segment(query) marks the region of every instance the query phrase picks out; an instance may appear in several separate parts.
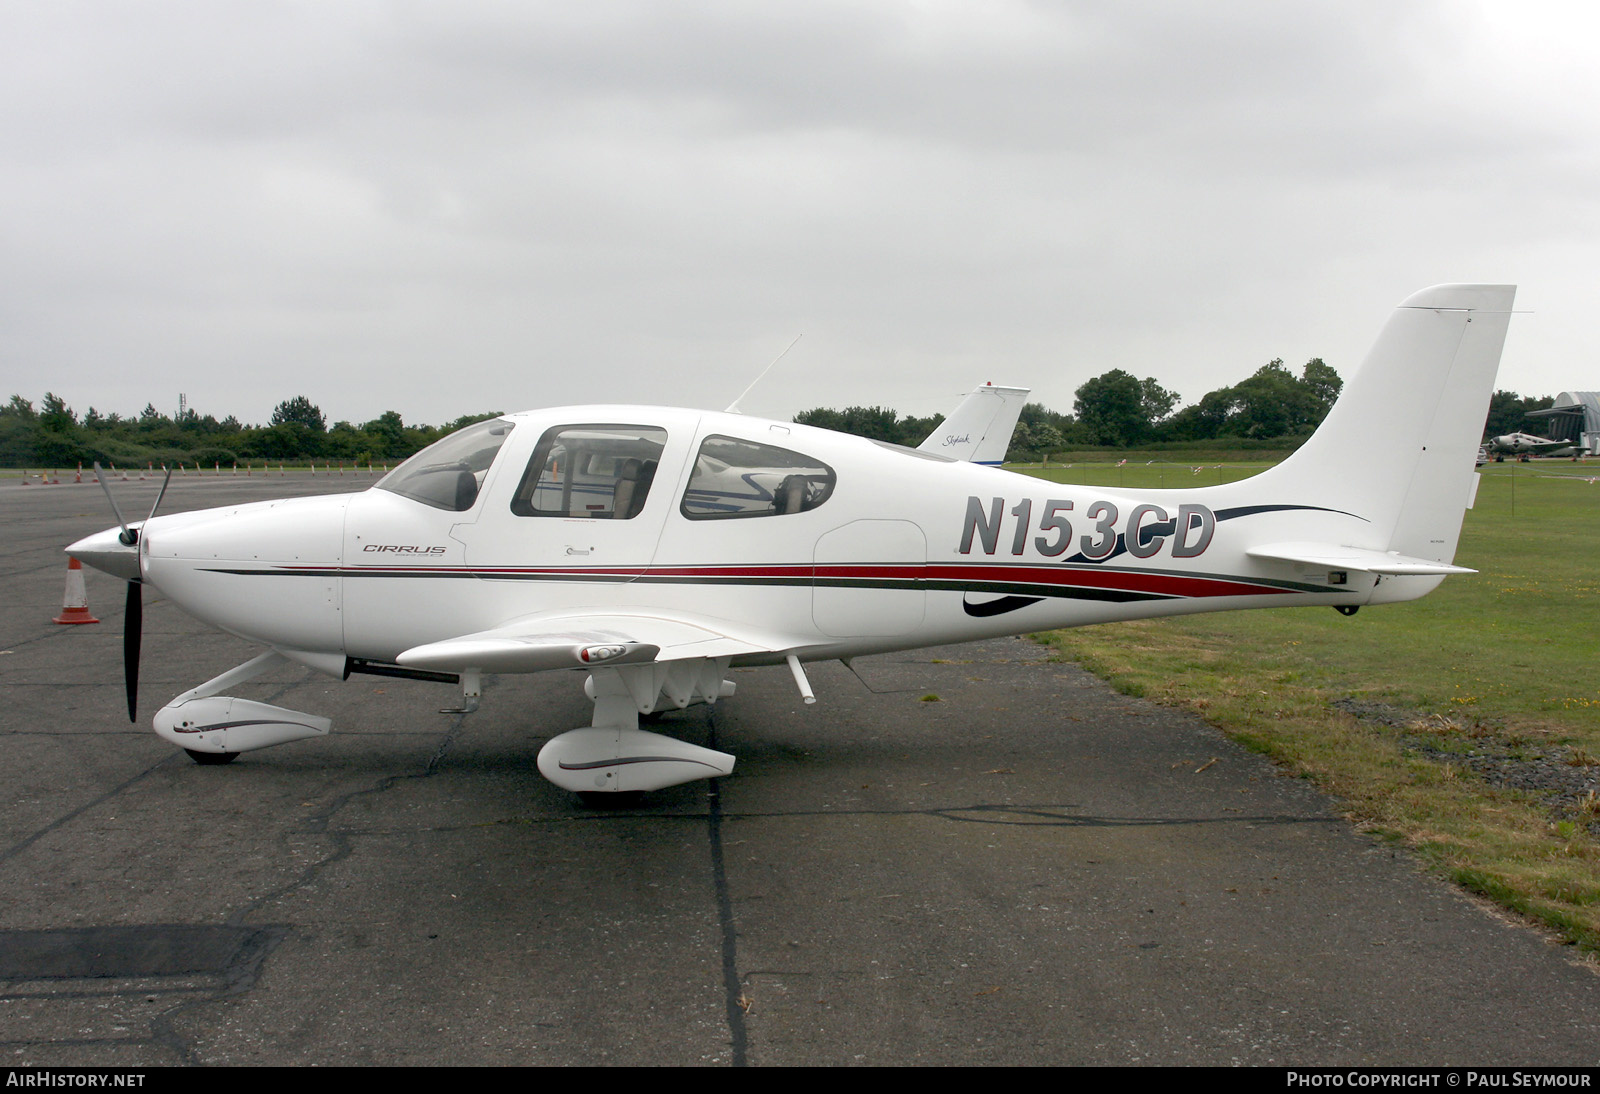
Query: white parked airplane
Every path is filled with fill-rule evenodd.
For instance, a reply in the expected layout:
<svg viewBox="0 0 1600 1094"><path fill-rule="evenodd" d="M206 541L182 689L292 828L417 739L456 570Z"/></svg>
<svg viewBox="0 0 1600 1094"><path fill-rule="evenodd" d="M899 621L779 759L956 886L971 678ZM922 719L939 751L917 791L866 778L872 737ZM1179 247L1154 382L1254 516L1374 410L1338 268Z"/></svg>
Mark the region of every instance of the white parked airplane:
<svg viewBox="0 0 1600 1094"><path fill-rule="evenodd" d="M556 735L539 753L541 772L576 792L647 790L730 772L734 757L639 729L639 715L730 695L729 666L786 664L806 702L814 701L802 663L1115 620L1256 607L1327 605L1351 615L1361 606L1417 599L1460 568L1452 564L1463 516L1475 490L1474 457L1515 294L1510 286L1444 285L1417 292L1397 308L1321 428L1292 458L1251 479L1209 487L1131 492L1059 484L799 425L683 409L597 405L516 413L465 428L416 455L367 492L249 504L167 516L93 535L67 548L74 557L130 581L127 643L130 716L137 674L138 582L152 585L194 617L269 648L263 655L176 698L155 715L155 730L205 763L330 730L329 720L222 693L287 659L339 678L360 671L456 682L472 710L483 674L578 669L595 704L592 725Z"/></svg>

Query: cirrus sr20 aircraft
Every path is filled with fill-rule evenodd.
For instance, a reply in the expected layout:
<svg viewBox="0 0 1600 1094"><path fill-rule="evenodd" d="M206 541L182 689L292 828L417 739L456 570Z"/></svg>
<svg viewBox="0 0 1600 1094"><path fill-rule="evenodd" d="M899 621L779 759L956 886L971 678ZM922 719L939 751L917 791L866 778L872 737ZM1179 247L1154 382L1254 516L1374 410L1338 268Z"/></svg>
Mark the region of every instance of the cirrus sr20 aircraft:
<svg viewBox="0 0 1600 1094"><path fill-rule="evenodd" d="M638 728L640 715L731 696L730 666L786 665L806 702L813 701L804 663L1050 629L1166 615L1296 605L1357 608L1418 598L1464 568L1452 565L1463 517L1476 489L1474 458L1513 303L1512 286L1439 285L1404 300L1317 433L1288 460L1250 479L1211 487L1130 492L1059 484L983 466L791 423L676 408L589 405L512 414L464 428L414 456L366 492L247 504L152 518L90 536L66 549L79 560L130 581L126 645L130 717L134 713L140 584L151 585L197 619L269 648L258 657L173 699L154 716L155 731L203 762L226 762L241 752L328 733L328 719L222 693L287 659L336 677L365 672L458 683L465 711L476 707L483 674L576 670L595 706L591 725L555 735L539 753L539 768L553 783L578 793L650 790L731 772L735 757Z"/></svg>

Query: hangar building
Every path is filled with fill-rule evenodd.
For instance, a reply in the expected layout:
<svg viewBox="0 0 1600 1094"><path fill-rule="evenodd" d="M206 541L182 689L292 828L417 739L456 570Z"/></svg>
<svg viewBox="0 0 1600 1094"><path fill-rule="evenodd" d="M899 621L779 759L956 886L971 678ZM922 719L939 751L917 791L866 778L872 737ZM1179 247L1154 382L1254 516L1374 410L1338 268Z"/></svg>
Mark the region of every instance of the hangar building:
<svg viewBox="0 0 1600 1094"><path fill-rule="evenodd" d="M1600 455L1600 392L1588 391L1560 392L1550 408L1528 412L1527 417L1549 419L1542 431L1544 435L1554 440L1567 440L1579 446L1583 452L1592 455Z"/></svg>

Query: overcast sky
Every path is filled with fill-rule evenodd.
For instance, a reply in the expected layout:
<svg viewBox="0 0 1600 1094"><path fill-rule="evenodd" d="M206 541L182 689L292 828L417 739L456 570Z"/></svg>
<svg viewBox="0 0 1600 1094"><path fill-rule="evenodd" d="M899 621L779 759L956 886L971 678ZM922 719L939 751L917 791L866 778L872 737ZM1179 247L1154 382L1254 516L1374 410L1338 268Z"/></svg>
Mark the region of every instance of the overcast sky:
<svg viewBox="0 0 1600 1094"><path fill-rule="evenodd" d="M304 393L333 419L364 421L392 408L413 424L495 409L628 401L724 408L798 334L804 338L744 403L745 412L783 418L814 405L879 404L918 414L947 409L977 381L1018 384L1063 412L1084 380L1115 367L1154 378L1190 403L1278 356L1295 368L1317 355L1348 376L1392 306L1419 287L1451 280L1521 284L1499 385L1533 395L1600 387L1595 326L1600 230L1600 98L1593 5L1528 2L1054 2L904 0L669 2L292 2L0 0L0 395L59 393L79 412L175 411L179 391L198 412L263 422L280 400Z"/></svg>

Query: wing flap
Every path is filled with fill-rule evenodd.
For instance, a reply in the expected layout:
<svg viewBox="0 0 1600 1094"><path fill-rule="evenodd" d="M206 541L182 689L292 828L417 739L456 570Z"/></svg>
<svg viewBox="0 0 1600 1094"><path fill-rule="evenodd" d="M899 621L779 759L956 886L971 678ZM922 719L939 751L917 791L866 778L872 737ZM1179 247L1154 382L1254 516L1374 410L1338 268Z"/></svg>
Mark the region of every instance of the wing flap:
<svg viewBox="0 0 1600 1094"><path fill-rule="evenodd" d="M1264 545L1246 549L1248 557L1305 564L1333 570L1352 570L1382 575L1405 576L1431 576L1475 573L1475 570L1397 553L1338 545L1297 542Z"/></svg>

